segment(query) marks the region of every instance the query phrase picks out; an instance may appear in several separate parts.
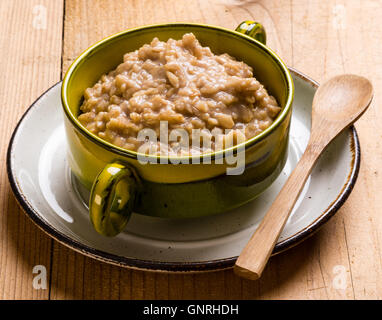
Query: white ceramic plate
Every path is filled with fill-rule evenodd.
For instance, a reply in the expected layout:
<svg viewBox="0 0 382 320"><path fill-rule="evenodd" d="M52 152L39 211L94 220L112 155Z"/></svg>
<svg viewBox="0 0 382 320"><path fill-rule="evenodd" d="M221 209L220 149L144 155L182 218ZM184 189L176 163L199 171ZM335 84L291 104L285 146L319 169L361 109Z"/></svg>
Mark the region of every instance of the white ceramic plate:
<svg viewBox="0 0 382 320"><path fill-rule="evenodd" d="M291 68L295 84L295 97L291 128L288 160L280 176L265 192L252 202L239 208L219 215L184 220L158 218L133 214L125 231L115 238L106 238L96 233L91 225L86 205L87 191L82 189L72 176L66 160L66 142L60 98L61 83L57 84L44 93L26 112L15 130L8 149L7 166L10 183L18 201L31 219L49 235L71 248L94 258L117 265L141 269L163 271L202 271L222 269L232 267L238 255L249 239L302 154L307 144L310 132L311 102L318 84ZM285 250L304 240L320 227L338 210L350 193L357 177L360 160L359 143L355 129L351 127L338 137L325 152L314 169L275 247L274 254Z"/></svg>

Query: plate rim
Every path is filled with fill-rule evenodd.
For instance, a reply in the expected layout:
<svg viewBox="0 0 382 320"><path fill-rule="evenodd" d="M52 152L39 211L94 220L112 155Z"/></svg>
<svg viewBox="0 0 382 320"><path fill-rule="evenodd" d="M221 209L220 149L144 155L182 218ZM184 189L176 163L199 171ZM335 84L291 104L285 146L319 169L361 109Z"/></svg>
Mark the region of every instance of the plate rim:
<svg viewBox="0 0 382 320"><path fill-rule="evenodd" d="M80 242L69 237L41 218L39 213L34 208L23 194L13 173L12 168L12 149L16 135L21 124L31 109L51 90L63 82L59 81L41 94L27 109L18 122L11 136L7 150L6 161L6 168L9 182L12 190L18 203L29 218L45 233L60 243L78 252L87 256L103 262L123 267L139 270L159 272L183 272L192 273L212 271L227 269L233 267L238 257L236 256L220 259L202 261L186 262L167 262L155 260L147 260L117 255L101 250L90 247ZM297 245L311 236L316 232L335 214L348 198L356 182L358 175L360 166L361 156L360 144L357 132L353 125L348 129L350 132L350 149L352 153L351 169L346 181L336 199L313 222L293 235L278 243L275 247L271 255L275 255L285 251ZM292 67L287 67L294 75L311 84L314 88L318 88L319 83Z"/></svg>

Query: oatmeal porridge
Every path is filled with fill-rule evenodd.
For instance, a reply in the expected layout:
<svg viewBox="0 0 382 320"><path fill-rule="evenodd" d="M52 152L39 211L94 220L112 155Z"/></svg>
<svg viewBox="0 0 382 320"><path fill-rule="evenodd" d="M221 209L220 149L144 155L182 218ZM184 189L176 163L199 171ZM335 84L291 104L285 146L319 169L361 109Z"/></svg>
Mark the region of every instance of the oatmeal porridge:
<svg viewBox="0 0 382 320"><path fill-rule="evenodd" d="M139 138L139 133L144 129L152 129L159 139L154 142L157 154L174 153L178 155L203 153L227 147L227 137L231 138L233 144L244 141L258 134L271 125L281 109L277 102L253 76L252 68L243 62L237 61L228 54L214 55L208 47L203 47L192 33L187 33L179 40L168 39L167 43L154 38L150 44L146 44L136 51L125 54L122 63L114 70L104 76L92 87L85 90L84 99L78 119L90 132L115 145L129 150L138 151L143 144L149 142ZM177 139L169 139L165 144L159 141L160 132L165 121L169 133L174 130L185 133L187 138L179 134Z"/></svg>

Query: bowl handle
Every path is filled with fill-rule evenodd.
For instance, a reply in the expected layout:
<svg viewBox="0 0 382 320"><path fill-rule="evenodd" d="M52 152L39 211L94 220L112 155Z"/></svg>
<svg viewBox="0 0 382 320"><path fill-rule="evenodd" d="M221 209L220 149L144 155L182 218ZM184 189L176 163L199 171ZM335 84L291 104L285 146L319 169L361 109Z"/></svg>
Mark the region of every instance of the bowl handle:
<svg viewBox="0 0 382 320"><path fill-rule="evenodd" d="M265 45L266 43L266 32L263 26L259 23L254 21L248 20L241 23L239 25L235 30L236 31L247 35L257 40Z"/></svg>
<svg viewBox="0 0 382 320"><path fill-rule="evenodd" d="M118 162L114 162L105 166L94 181L91 191L89 203L89 211L91 221L96 231L102 235L111 237L116 235L122 231L126 225L132 213L137 196L139 182L138 177L135 173L134 169L127 165Z"/></svg>

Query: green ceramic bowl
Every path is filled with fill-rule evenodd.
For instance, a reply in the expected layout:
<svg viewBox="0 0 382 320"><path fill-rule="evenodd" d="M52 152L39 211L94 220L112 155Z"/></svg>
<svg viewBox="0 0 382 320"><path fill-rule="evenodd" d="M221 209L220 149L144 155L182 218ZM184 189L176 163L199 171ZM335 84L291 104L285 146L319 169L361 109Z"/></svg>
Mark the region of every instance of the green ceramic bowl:
<svg viewBox="0 0 382 320"><path fill-rule="evenodd" d="M176 218L187 218L219 213L239 206L253 199L268 187L280 173L286 161L287 155L288 137L294 91L292 78L286 66L278 56L265 45L265 31L261 25L252 21L245 21L235 31L215 26L201 24L183 23L152 25L127 30L109 37L93 45L79 56L70 67L65 76L62 86L62 103L65 114L65 125L69 146L68 159L72 172L81 183L91 191L89 207L91 221L98 232L107 236L113 236L122 231L128 221L132 211L145 215ZM203 46L209 46L215 54L227 53L239 60L243 61L254 68L254 75L278 101L282 110L272 125L260 134L235 147L210 154L211 164L203 163L202 157L187 157L179 158L180 164L140 163L138 153L120 148L105 141L90 132L77 120L85 89L94 85L101 75L110 71L122 62L124 53L134 51L157 36L160 40L166 41L170 38L179 39L187 32L193 32ZM240 155L245 154L245 169L241 175L227 175L227 154ZM153 157L154 160L165 160L161 157ZM195 164L196 160L200 160L200 164Z"/></svg>

